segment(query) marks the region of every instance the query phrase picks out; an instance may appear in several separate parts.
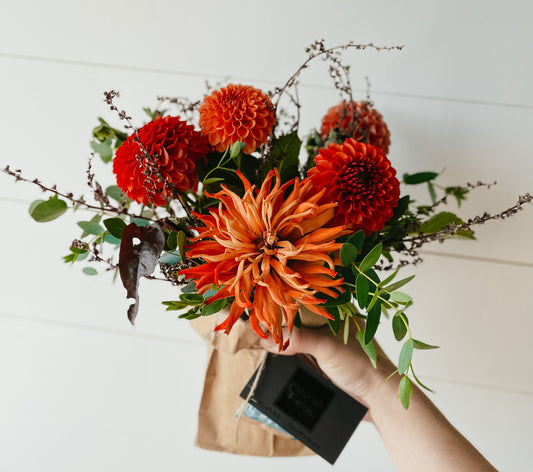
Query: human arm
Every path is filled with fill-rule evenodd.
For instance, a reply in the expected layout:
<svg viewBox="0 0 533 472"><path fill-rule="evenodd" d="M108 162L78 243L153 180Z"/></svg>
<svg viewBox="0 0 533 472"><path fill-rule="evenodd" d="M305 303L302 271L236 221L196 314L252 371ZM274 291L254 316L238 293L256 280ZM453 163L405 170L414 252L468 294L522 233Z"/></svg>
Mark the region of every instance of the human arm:
<svg viewBox="0 0 533 472"><path fill-rule="evenodd" d="M289 347L284 354L306 353L314 357L322 371L340 388L369 408L368 419L374 423L386 447L397 470L413 472L422 471L465 471L480 472L496 470L449 422L423 393L420 389L414 386L409 409L405 411L397 396L400 378L397 374L386 380L397 368L382 354L377 364L377 369L373 368L358 342L351 335L349 343L345 346L341 336L332 336L328 327L319 329L298 329L293 331ZM277 352L277 346L267 340L263 345L270 351Z"/></svg>

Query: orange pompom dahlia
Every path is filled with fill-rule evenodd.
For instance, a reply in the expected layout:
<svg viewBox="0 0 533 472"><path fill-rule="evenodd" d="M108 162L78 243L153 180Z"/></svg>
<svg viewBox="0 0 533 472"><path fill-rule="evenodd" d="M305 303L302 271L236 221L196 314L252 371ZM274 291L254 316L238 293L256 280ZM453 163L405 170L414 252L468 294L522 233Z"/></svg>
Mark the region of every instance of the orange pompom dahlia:
<svg viewBox="0 0 533 472"><path fill-rule="evenodd" d="M382 149L385 154L387 154L390 146L390 133L386 124L383 119L382 115L376 110L370 107L363 102L359 102L353 101L351 108L348 102L343 102L329 109L323 118L320 131L322 139L326 139L332 129L339 130L342 137L351 137L356 140L376 146ZM352 119L352 111L356 124L351 133Z"/></svg>
<svg viewBox="0 0 533 472"><path fill-rule="evenodd" d="M341 244L335 243L335 238L347 233L344 227L324 228L325 224L334 216L335 203L318 203L322 193L317 193L308 179L302 181L294 180L281 185L278 170L270 172L258 191L239 173L245 187L245 193L242 198L225 187L212 196L220 201L218 208L210 210L210 214L195 216L206 225L195 229L200 233L187 252L187 257L204 259L204 264L180 271L186 278L195 280L199 292L204 293L214 285L219 287L218 293L208 299L207 304L228 297L234 297L228 318L215 329L229 333L234 324L247 309L250 325L259 336L266 337L263 328L270 332L282 351L287 345L283 340L282 325L286 324L291 331L300 305L314 312L327 318L332 318L325 308L318 305L324 301L318 293L335 297L339 294L332 289L342 291L343 280L338 278L331 255L340 249Z"/></svg>
<svg viewBox="0 0 533 472"><path fill-rule="evenodd" d="M335 201L339 204L334 218L330 221L329 225L345 225L354 230L363 229L366 235L382 229L387 221L393 214L393 208L397 206L400 194L399 184L395 170L388 159L380 148L348 138L342 145L331 143L327 149L320 149L315 159L316 166L308 170L308 176L318 192L324 192L321 201Z"/></svg>
<svg viewBox="0 0 533 472"><path fill-rule="evenodd" d="M260 90L249 86L231 84L214 92L205 99L199 110L200 114L199 123L203 133L208 139L210 144L218 151L223 152L231 145L238 141L243 142L245 146L243 151L248 154L256 150L262 143L266 143L276 120L271 102L268 96Z"/></svg>
<svg viewBox="0 0 533 472"><path fill-rule="evenodd" d="M157 205L164 205L166 201L165 197L173 197L177 191L195 190L197 186L196 163L200 157L205 156L210 150L205 138L191 125L177 117L166 116L158 118L150 122L128 137L117 150L113 163L113 170L117 178L117 185L126 193L128 197L140 203L151 203Z"/></svg>

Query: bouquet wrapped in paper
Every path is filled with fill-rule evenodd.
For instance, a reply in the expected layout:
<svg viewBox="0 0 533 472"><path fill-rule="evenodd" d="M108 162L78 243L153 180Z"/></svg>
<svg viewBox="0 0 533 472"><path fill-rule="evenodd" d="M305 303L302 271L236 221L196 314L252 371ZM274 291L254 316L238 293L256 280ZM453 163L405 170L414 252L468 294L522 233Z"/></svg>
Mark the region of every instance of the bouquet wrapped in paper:
<svg viewBox="0 0 533 472"><path fill-rule="evenodd" d="M402 347L397 372L401 377L399 399L408 408L412 378L418 382L411 362L413 350L435 348L414 337L406 311L413 301L403 288L413 277L400 278L401 266L419 261L418 249L427 242L455 237L474 238L471 226L514 213L532 199L528 193L504 212L463 219L443 208L451 196L459 205L474 185L438 187L438 172L427 171L399 176L388 156L391 139L386 123L369 98L355 100L350 84L348 69L341 61L341 52L348 49L394 49L352 44L330 49L318 41L307 49L308 58L284 86L266 92L249 85L231 83L208 91L202 99L162 98L156 110L145 109L150 118L142 127L135 127L127 113L116 105L118 92L105 92L105 102L125 123L125 130L114 129L103 118L93 132L92 150L111 165L118 185L103 189L89 168L90 198L79 198L36 180L32 182L53 194L49 199L33 202L29 213L40 222L56 219L70 207L94 211L94 217L78 222L84 235L74 240L65 259L67 263L98 262L119 273L129 298L135 299L127 314L132 324L137 316L139 278L158 276L177 286L175 300L162 301L167 310L178 310L179 317L194 321L195 328L209 343L209 363L200 415L199 445L209 448L250 454L295 455L309 452L280 432L243 422L241 434L249 439L239 445L231 430L240 387L253 372L262 354L257 341L271 335L282 351L291 342L281 329L287 327L289 333L303 325L329 325L334 335L342 331L346 340L352 331L373 364L380 360L372 339L386 317ZM327 60L332 79L341 96L303 141L299 128L300 106L297 91L299 77L312 60ZM428 186L428 204L421 204L408 197L410 185ZM8 168L3 170L18 180L26 180L22 173ZM91 265L83 270L89 274L96 272Z"/></svg>

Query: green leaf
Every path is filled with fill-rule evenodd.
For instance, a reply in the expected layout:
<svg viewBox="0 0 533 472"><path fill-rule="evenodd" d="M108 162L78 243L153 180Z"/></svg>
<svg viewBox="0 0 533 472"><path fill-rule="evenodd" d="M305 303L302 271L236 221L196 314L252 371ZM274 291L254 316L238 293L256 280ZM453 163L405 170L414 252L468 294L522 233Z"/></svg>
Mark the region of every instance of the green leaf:
<svg viewBox="0 0 533 472"><path fill-rule="evenodd" d="M176 311L181 310L189 306L189 305L186 304L180 301L163 301L162 304L166 306L166 311Z"/></svg>
<svg viewBox="0 0 533 472"><path fill-rule="evenodd" d="M198 305L204 302L204 298L201 294L195 293L183 293L179 296L181 301L191 305Z"/></svg>
<svg viewBox="0 0 533 472"><path fill-rule="evenodd" d="M434 185L430 182L428 182L428 189L432 203L435 204L437 200L437 197Z"/></svg>
<svg viewBox="0 0 533 472"><path fill-rule="evenodd" d="M390 294L391 299L396 302L402 304L406 305L404 304L412 303L412 299L409 295L402 292L395 291Z"/></svg>
<svg viewBox="0 0 533 472"><path fill-rule="evenodd" d="M409 409L410 399L412 392L413 388L412 387L412 383L410 379L404 374L400 382L398 395L400 399L402 405L405 409Z"/></svg>
<svg viewBox="0 0 533 472"><path fill-rule="evenodd" d="M359 230L356 232L351 236L350 236L346 242L351 244L356 247L357 251L361 250L363 246L365 238L363 230Z"/></svg>
<svg viewBox="0 0 533 472"><path fill-rule="evenodd" d="M408 185L414 185L430 181L436 178L439 174L435 172L419 172L421 173L409 174L404 174L403 179L404 183Z"/></svg>
<svg viewBox="0 0 533 472"><path fill-rule="evenodd" d="M398 368L398 372L400 375L404 374L407 370L411 362L413 351L414 342L412 338L409 338L404 344L401 350L399 357Z"/></svg>
<svg viewBox="0 0 533 472"><path fill-rule="evenodd" d="M168 252L171 252L176 250L178 243L178 235L177 233L173 231L168 231L170 232L165 232L166 234L164 250Z"/></svg>
<svg viewBox="0 0 533 472"><path fill-rule="evenodd" d="M421 350L438 349L439 347L440 346L430 345L425 343L418 340L413 340L414 344L414 348L417 349Z"/></svg>
<svg viewBox="0 0 533 472"><path fill-rule="evenodd" d="M245 143L242 143L238 141L234 143L231 148L230 157L233 159L239 156L244 148L245 147Z"/></svg>
<svg viewBox="0 0 533 472"><path fill-rule="evenodd" d="M98 140L90 142L91 147L96 153L100 155L102 161L106 163L111 161L113 153L112 146L112 139L107 136L103 142L98 141Z"/></svg>
<svg viewBox="0 0 533 472"><path fill-rule="evenodd" d="M346 242L341 246L339 254L342 265L346 267L352 265L355 260L356 260L357 256L357 252L358 252L356 247L350 243Z"/></svg>
<svg viewBox="0 0 533 472"><path fill-rule="evenodd" d="M367 278L361 273L359 273L356 280L356 297L360 308L363 309L367 307L368 305L369 287L369 283Z"/></svg>
<svg viewBox="0 0 533 472"><path fill-rule="evenodd" d="M111 198L118 202L121 202L125 197L125 195L119 187L115 185L113 185L106 188L105 193Z"/></svg>
<svg viewBox="0 0 533 472"><path fill-rule="evenodd" d="M29 212L31 217L38 222L46 222L54 220L63 214L67 209L67 203L59 198L56 194L45 201L41 200L37 200L30 205Z"/></svg>
<svg viewBox="0 0 533 472"><path fill-rule="evenodd" d="M381 312L381 303L376 303L367 313L367 322L365 328L365 343L368 344L373 338L378 328L380 322Z"/></svg>
<svg viewBox="0 0 533 472"><path fill-rule="evenodd" d="M206 186L219 182L226 180L224 178L214 177L210 178L208 178L202 182L204 186Z"/></svg>
<svg viewBox="0 0 533 472"><path fill-rule="evenodd" d="M383 288L383 291L390 292L388 293L392 292L405 285L415 277L415 275L413 275L403 279Z"/></svg>
<svg viewBox="0 0 533 472"><path fill-rule="evenodd" d="M296 130L288 134L282 136L274 142L271 153L275 161L275 166L279 170L282 183L286 182L298 176L299 170L299 155L302 142L299 138Z"/></svg>
<svg viewBox="0 0 533 472"><path fill-rule="evenodd" d="M383 280L381 285L384 286L385 286L393 280L399 272L400 266L398 266L392 274L388 276L385 280Z"/></svg>
<svg viewBox="0 0 533 472"><path fill-rule="evenodd" d="M202 316L209 316L218 312L222 310L226 305L228 301L227 297L222 299L219 299L209 304L210 305L205 305L202 310Z"/></svg>
<svg viewBox="0 0 533 472"><path fill-rule="evenodd" d="M348 342L349 336L350 320L350 317L348 316L347 315L344 321L344 326L343 339L345 346Z"/></svg>
<svg viewBox="0 0 533 472"><path fill-rule="evenodd" d="M77 223L80 228L85 232L89 234L95 235L99 235L103 233L105 230L101 225L95 222L91 221L81 221Z"/></svg>
<svg viewBox="0 0 533 472"><path fill-rule="evenodd" d="M405 323L401 316L399 314L395 314L393 317L392 321L392 325L395 338L397 341L401 341L405 336L407 332L407 328Z"/></svg>
<svg viewBox="0 0 533 472"><path fill-rule="evenodd" d="M339 311L337 307L336 306L332 306L330 307L326 307L326 310L335 318L332 320L328 320L328 322L329 326L333 333L333 334L337 335L340 329L341 321Z"/></svg>
<svg viewBox="0 0 533 472"><path fill-rule="evenodd" d="M359 266L360 272L365 272L370 269L376 264L380 257L382 253L382 243L377 244L364 258Z"/></svg>
<svg viewBox="0 0 533 472"><path fill-rule="evenodd" d="M122 219L118 218L109 218L102 221L104 225L111 235L120 240L122 236L122 232L127 225Z"/></svg>
<svg viewBox="0 0 533 472"><path fill-rule="evenodd" d="M453 223L459 225L464 223L459 217L454 214L450 212L441 212L426 220L420 227L420 232L425 233L435 233L443 229L447 226Z"/></svg>
<svg viewBox="0 0 533 472"><path fill-rule="evenodd" d="M91 276L97 275L97 270L92 267L84 267L82 270L84 274Z"/></svg>
<svg viewBox="0 0 533 472"><path fill-rule="evenodd" d="M356 334L356 339L358 340L364 351L369 358L375 369L377 366L376 362L378 358L377 352L372 342L365 343L364 336L364 332L360 329Z"/></svg>

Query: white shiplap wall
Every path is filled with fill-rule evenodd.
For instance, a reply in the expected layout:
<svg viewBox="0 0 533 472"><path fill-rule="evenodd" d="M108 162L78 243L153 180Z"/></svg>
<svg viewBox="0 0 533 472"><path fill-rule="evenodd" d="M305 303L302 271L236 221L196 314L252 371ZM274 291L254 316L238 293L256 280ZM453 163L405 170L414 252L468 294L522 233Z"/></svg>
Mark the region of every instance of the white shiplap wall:
<svg viewBox="0 0 533 472"><path fill-rule="evenodd" d="M373 99L392 130L391 158L399 172L446 169L444 184L499 180L497 188L475 192L461 211L462 216L503 209L515 202L518 194L533 191L533 32L533 4L528 1L358 1L201 1L104 1L80 2L32 0L2 5L0 19L0 162L76 193L83 192L91 128L100 114L115 122L102 101L102 91L113 88L122 91L121 105L140 123L143 118L141 107L154 104L156 95L202 96L204 79L230 77L265 89L281 82L305 59L303 48L315 39L325 38L330 46L348 41L407 46L403 52L347 53L355 86L363 90L367 74L373 85ZM108 277L88 278L76 267L65 266L60 259L76 232L72 214L42 226L29 220L27 204L41 194L29 185L15 184L4 174L0 175L1 246L0 313L0 471L73 471L270 470L274 467L330 470L319 458L260 459L203 451L193 446L204 367L204 347L187 326L162 310L158 301L175 296L172 288L162 283L142 283L141 315L135 329L126 322L123 290ZM418 373L438 391L432 398L447 416L500 470L529 471L533 415L533 311L529 297L533 275L533 211L531 207L509 221L488 224L478 230L478 243L455 241L430 248L410 290L416 302L410 313L417 337L441 345L441 350L417 354ZM362 424L335 466L339 470L385 471L393 469L373 426ZM300 95L304 104L302 131L317 125L324 111L338 100L321 66L305 72ZM386 349L393 354L399 349L383 335Z"/></svg>

